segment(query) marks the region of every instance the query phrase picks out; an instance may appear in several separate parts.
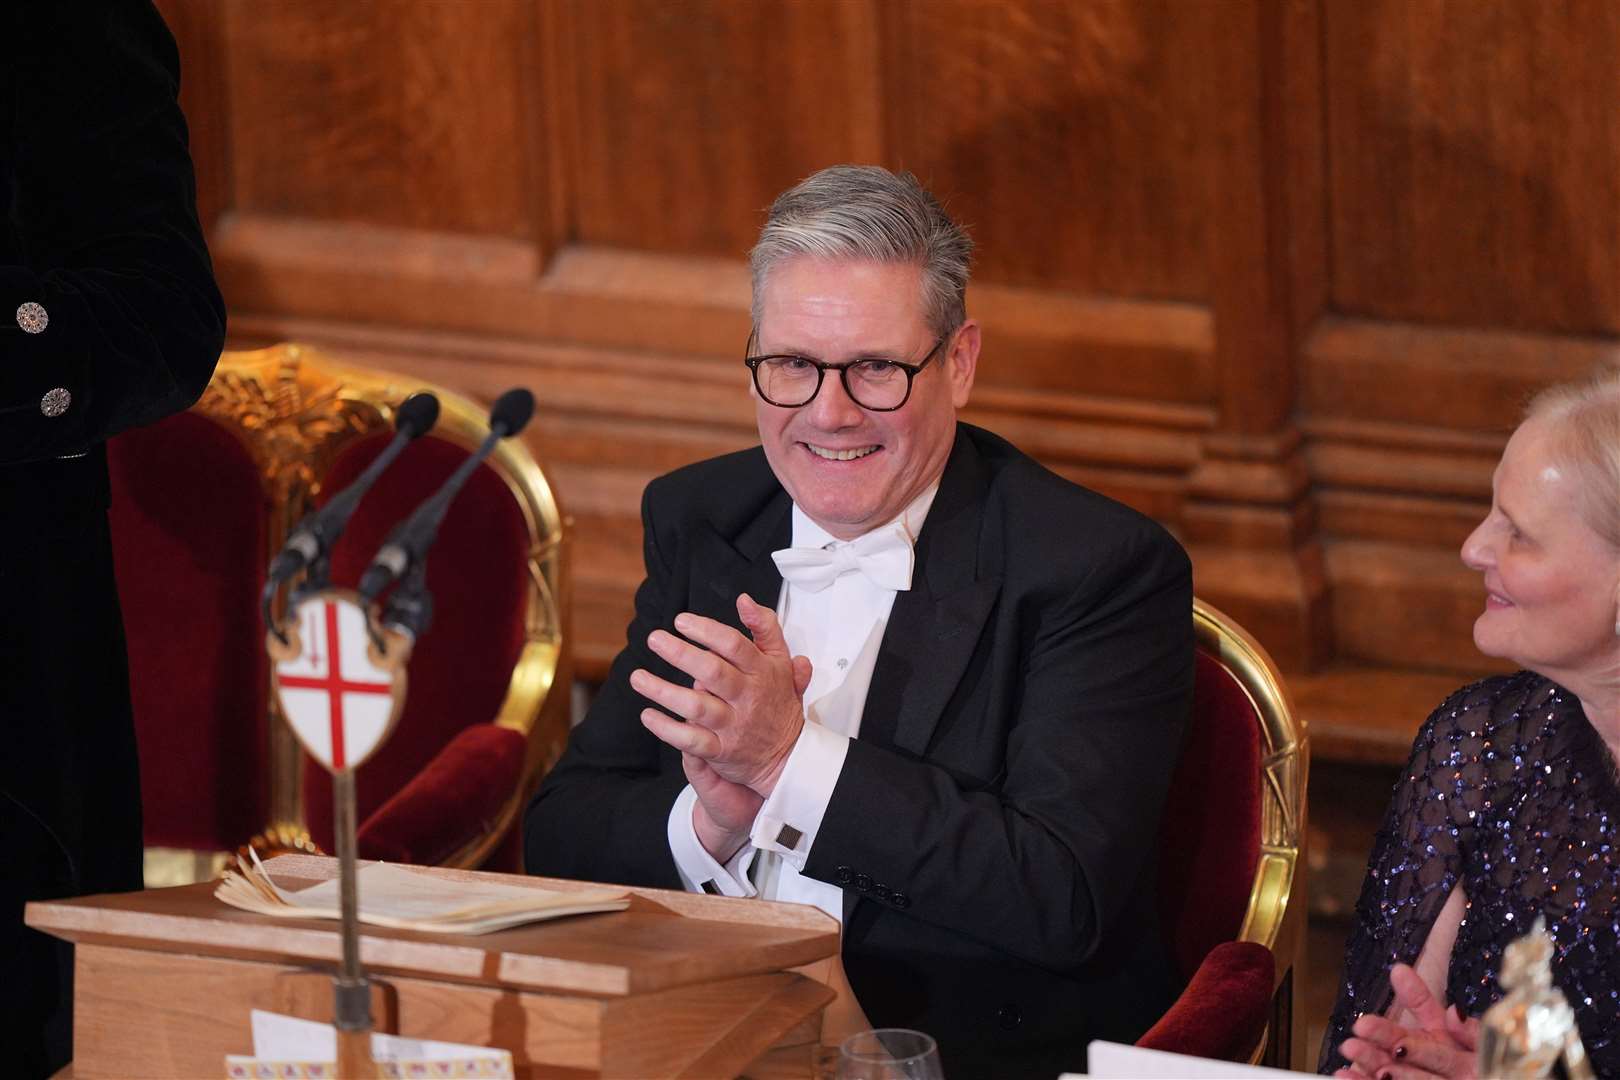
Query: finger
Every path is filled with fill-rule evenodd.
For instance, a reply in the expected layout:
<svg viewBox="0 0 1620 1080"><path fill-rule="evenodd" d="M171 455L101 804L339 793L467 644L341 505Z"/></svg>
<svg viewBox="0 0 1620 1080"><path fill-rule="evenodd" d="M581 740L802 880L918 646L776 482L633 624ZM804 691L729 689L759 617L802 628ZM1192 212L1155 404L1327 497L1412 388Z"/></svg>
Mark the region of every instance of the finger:
<svg viewBox="0 0 1620 1080"><path fill-rule="evenodd" d="M1467 1055L1444 1034L1436 1037L1425 1034L1412 1034L1396 1045L1391 1054L1399 1067L1416 1070L1421 1074L1433 1074L1443 1076L1453 1076L1463 1061L1459 1060Z"/></svg>
<svg viewBox="0 0 1620 1080"><path fill-rule="evenodd" d="M760 653L747 638L723 623L685 612L676 616L676 629L691 641L683 640L665 630L655 630L646 637L646 646L694 678L703 678L717 694L733 690L736 672L749 672L760 665Z"/></svg>
<svg viewBox="0 0 1620 1080"><path fill-rule="evenodd" d="M806 656L796 656L792 658L795 694L802 698L806 692L811 681L814 666Z"/></svg>
<svg viewBox="0 0 1620 1080"><path fill-rule="evenodd" d="M1363 1038L1353 1037L1343 1041L1340 1045L1340 1053L1354 1066L1369 1076L1376 1075L1379 1070L1386 1068L1393 1064L1394 1060L1385 1048Z"/></svg>
<svg viewBox="0 0 1620 1080"><path fill-rule="evenodd" d="M752 635L754 645L765 655L787 658L791 655L775 611L757 604L747 593L738 595L736 606L739 616Z"/></svg>
<svg viewBox="0 0 1620 1080"><path fill-rule="evenodd" d="M675 715L703 726L711 728L725 721L729 709L722 700L711 694L697 691L671 683L642 669L637 669L631 673L629 680L631 688Z"/></svg>
<svg viewBox="0 0 1620 1080"><path fill-rule="evenodd" d="M1404 1039L1415 1031L1379 1015L1370 1013L1357 1018L1352 1027L1352 1031L1355 1036L1378 1046L1387 1052L1391 1050Z"/></svg>
<svg viewBox="0 0 1620 1080"><path fill-rule="evenodd" d="M1397 963L1390 970L1390 983L1395 995L1397 1005L1410 1011L1423 1029L1438 1033L1445 1031L1444 1009L1430 991L1427 985L1411 966Z"/></svg>
<svg viewBox="0 0 1620 1080"><path fill-rule="evenodd" d="M720 738L714 733L699 725L680 722L655 709L648 708L642 711L640 718L645 728L657 738L682 753L707 758L717 755L721 749Z"/></svg>
<svg viewBox="0 0 1620 1080"><path fill-rule="evenodd" d="M1465 1050L1471 1053L1477 1051L1479 1034L1479 1022L1477 1018L1463 1018L1457 1006L1453 1003L1446 1011L1446 1031Z"/></svg>

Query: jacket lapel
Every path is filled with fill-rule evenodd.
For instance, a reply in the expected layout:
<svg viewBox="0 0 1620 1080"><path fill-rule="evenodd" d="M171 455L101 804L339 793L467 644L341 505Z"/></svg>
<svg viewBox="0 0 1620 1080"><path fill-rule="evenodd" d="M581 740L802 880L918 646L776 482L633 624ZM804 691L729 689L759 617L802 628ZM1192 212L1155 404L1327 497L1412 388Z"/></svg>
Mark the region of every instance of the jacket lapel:
<svg viewBox="0 0 1620 1080"><path fill-rule="evenodd" d="M775 609L783 580L771 554L774 550L788 546L791 539L791 502L784 491L779 496L770 500L763 511L731 541L712 529L699 533L694 542L690 595L694 613L710 617L740 630L744 630L736 611L736 598L745 591L760 605Z"/></svg>
<svg viewBox="0 0 1620 1080"><path fill-rule="evenodd" d="M987 481L984 466L972 444L959 434L916 546L916 567L912 588L897 596L881 645L862 721L862 737L923 757L944 710L972 658L985 621L1000 590L1000 575L980 578L977 563Z"/></svg>

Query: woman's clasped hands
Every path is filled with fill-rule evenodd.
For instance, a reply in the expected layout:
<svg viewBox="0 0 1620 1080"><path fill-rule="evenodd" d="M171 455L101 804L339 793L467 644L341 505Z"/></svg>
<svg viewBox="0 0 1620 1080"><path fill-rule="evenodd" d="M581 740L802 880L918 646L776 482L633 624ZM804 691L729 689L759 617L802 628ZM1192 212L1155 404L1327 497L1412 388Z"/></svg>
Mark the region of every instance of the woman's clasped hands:
<svg viewBox="0 0 1620 1080"><path fill-rule="evenodd" d="M1455 1006L1442 1008L1420 976L1409 965L1397 964L1391 969L1390 982L1395 995L1394 1019L1368 1014L1355 1020L1353 1037L1345 1040L1339 1049L1351 1066L1333 1074L1338 1077L1379 1080L1423 1080L1433 1077L1467 1080L1477 1078L1478 1019L1463 1019Z"/></svg>

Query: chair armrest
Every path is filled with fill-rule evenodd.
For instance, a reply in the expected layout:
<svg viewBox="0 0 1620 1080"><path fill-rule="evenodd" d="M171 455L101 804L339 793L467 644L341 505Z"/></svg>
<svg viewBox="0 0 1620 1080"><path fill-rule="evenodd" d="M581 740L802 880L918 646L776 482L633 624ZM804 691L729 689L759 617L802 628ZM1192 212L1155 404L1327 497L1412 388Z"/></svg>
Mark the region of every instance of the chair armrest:
<svg viewBox="0 0 1620 1080"><path fill-rule="evenodd" d="M1218 945L1208 953L1171 1009L1135 1044L1140 1047L1212 1059L1239 1062L1248 1061L1260 1043L1271 1014L1275 971L1275 960L1269 948L1255 942L1231 941Z"/></svg>
<svg viewBox="0 0 1620 1080"><path fill-rule="evenodd" d="M521 781L525 744L523 736L516 731L485 722L462 730L414 779L376 810L357 830L357 850L360 857L408 864L437 865L495 828L502 809Z"/></svg>

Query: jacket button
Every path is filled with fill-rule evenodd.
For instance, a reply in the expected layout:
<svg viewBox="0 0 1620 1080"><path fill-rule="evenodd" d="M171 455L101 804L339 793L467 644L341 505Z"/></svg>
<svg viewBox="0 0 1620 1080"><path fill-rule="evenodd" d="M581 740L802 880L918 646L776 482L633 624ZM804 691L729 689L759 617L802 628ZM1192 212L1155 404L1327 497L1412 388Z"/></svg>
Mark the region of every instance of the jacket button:
<svg viewBox="0 0 1620 1080"><path fill-rule="evenodd" d="M891 899L891 891L889 887L881 883L877 883L873 887L872 891L874 896L881 901L887 901Z"/></svg>
<svg viewBox="0 0 1620 1080"><path fill-rule="evenodd" d="M58 387L45 393L40 402L40 410L43 415L49 418L59 417L68 411L72 398L70 393L67 389Z"/></svg>
<svg viewBox="0 0 1620 1080"><path fill-rule="evenodd" d="M1009 1003L1000 1007L995 1015L999 1025L1003 1030L1012 1031L1020 1027L1022 1022L1021 1012L1016 1005Z"/></svg>
<svg viewBox="0 0 1620 1080"><path fill-rule="evenodd" d="M863 873L855 875L854 886L858 891L865 892L870 891L873 881L869 875Z"/></svg>
<svg viewBox="0 0 1620 1080"><path fill-rule="evenodd" d="M892 893L890 901L895 908L902 910L908 909L911 903L909 896L899 891Z"/></svg>
<svg viewBox="0 0 1620 1080"><path fill-rule="evenodd" d="M853 872L849 866L838 866L834 872L835 881L840 885L846 885L850 883L853 877Z"/></svg>
<svg viewBox="0 0 1620 1080"><path fill-rule="evenodd" d="M36 334L43 332L48 324L48 314L43 306L36 302L30 301L21 304L16 310L15 315L17 324L25 333Z"/></svg>

